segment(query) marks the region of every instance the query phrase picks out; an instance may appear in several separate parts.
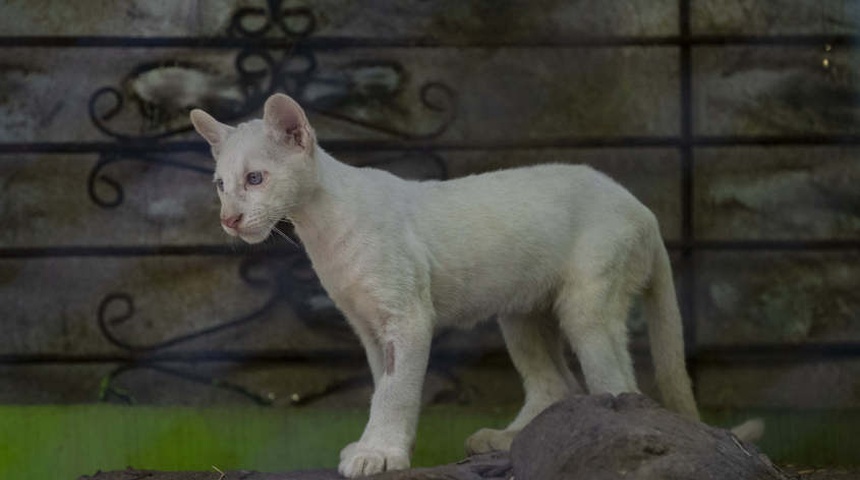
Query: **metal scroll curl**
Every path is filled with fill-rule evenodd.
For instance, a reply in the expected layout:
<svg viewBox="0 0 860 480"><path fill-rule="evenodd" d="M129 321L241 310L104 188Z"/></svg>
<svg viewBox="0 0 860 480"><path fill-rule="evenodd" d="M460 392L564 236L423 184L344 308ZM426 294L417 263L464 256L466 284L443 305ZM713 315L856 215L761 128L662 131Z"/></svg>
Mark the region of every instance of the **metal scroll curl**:
<svg viewBox="0 0 860 480"><path fill-rule="evenodd" d="M121 142L149 142L162 140L192 130L187 114L191 109L199 107L204 108L225 121L235 121L249 115L260 107L267 97L277 89L280 65L267 50L255 49L244 49L239 52L234 61L235 79L231 80L203 64L172 60L144 63L133 70L122 83L122 87L106 86L95 91L88 101L88 114L93 125L102 133ZM112 121L124 117L127 124L134 122L130 107L136 110L139 127L137 132L121 131L110 125Z"/></svg>
<svg viewBox="0 0 860 480"><path fill-rule="evenodd" d="M233 37L258 38L278 33L288 38L299 39L309 36L316 29L316 19L311 9L301 6L293 6L283 7L283 0L267 0L266 8L252 7L243 7L235 10L226 35Z"/></svg>
<svg viewBox="0 0 860 480"><path fill-rule="evenodd" d="M214 170L196 163L178 160L165 155L142 153L126 154L114 152L101 153L99 159L90 171L87 181L87 188L90 199L96 204L104 208L115 208L123 203L125 196L124 189L120 182L102 171L107 167L118 162L132 161L165 167L185 170L207 175L211 175Z"/></svg>
<svg viewBox="0 0 860 480"><path fill-rule="evenodd" d="M227 321L148 344L136 343L123 337L115 329L134 320L137 312L133 297L124 291L107 294L100 303L97 312L97 321L100 332L107 341L120 349L133 354L147 354L188 343L229 330L247 326L269 314L278 303L286 302L305 323L313 322L314 329L327 328L334 333L339 330L343 336L350 333L314 275L307 258L298 249L293 253L281 258L273 258L260 255L247 257L240 263L239 274L243 281L255 290L268 289L268 295L258 308L247 314Z"/></svg>
<svg viewBox="0 0 860 480"><path fill-rule="evenodd" d="M203 62L172 59L144 63L132 70L118 86L107 86L97 89L90 98L88 108L90 120L100 132L121 142L142 142L162 140L191 130L187 114L193 108L203 108L224 121L237 121L257 111L269 95L282 90L294 96L309 110L321 115L404 140L423 140L440 136L453 121L457 110L457 99L453 87L439 81L429 81L409 89L405 88L410 76L401 63L390 60L359 60L322 70L313 50L300 42L314 33L317 23L313 11L308 7L285 6L281 0L268 0L265 7L241 7L233 13L226 35L231 38L242 38L256 41L236 54L233 73L225 74ZM287 49L269 49L265 42L255 42L269 37L283 37L292 43ZM416 131L403 126L418 118L426 125L428 113L432 118L433 126ZM408 91L417 94L417 102L403 100ZM129 126L137 124L137 131L115 127L112 123ZM420 111L412 112L405 105L417 105Z"/></svg>
<svg viewBox="0 0 860 480"><path fill-rule="evenodd" d="M89 120L103 134L116 141L120 148L102 152L88 175L87 188L91 201L103 208L114 208L122 204L127 196L121 182L107 170L120 162L136 162L210 175L214 169L202 162L176 157L174 152L148 152L145 146L191 131L187 113L193 108L203 108L224 122L238 122L259 110L269 95L282 90L295 98L312 114L400 140L428 140L444 134L458 112L455 89L440 81L417 82L400 62L382 59L367 59L323 67L315 51L301 42L315 31L317 22L310 8L286 6L279 0L267 0L265 8L245 7L235 10L226 33L227 37L252 40L234 56L233 71L226 74L203 61L170 59L144 63L131 70L119 84L96 89L88 101ZM285 302L308 327L331 338L355 339L314 275L307 258L297 249L292 255L246 257L240 265L239 276L252 288L267 292L260 305L249 313L209 326L145 344L123 333L123 325L141 321L134 296L127 292L111 292L102 299L97 310L98 327L105 340L128 355L129 360L105 377L99 397L105 400L133 401L133 396L116 385L115 380L134 370L145 369L185 380L235 391L260 404L272 403L269 397L205 374L167 366L164 352L210 336L240 329L268 315L278 305ZM415 173L415 160L420 161L420 178L447 178L446 162L435 152L423 150L402 152L402 160L391 156L376 162L377 166ZM303 395L292 403L303 404L337 391L368 384L364 375L331 384L321 391ZM290 45L285 49L268 49L265 38L285 37Z"/></svg>
<svg viewBox="0 0 860 480"><path fill-rule="evenodd" d="M296 99L307 111L402 140L428 140L441 136L455 120L458 108L457 95L453 88L440 81L425 82L416 88L418 111L412 111L403 104L413 105L417 102L404 102L402 98L412 90L406 88L410 76L402 64L392 60L364 60L352 61L328 71L321 71L314 51L299 47L284 61L279 84L281 89ZM415 131L403 127L407 119L424 117L426 113L431 114L434 125L422 131Z"/></svg>
<svg viewBox="0 0 860 480"><path fill-rule="evenodd" d="M101 132L119 143L139 147L191 131L187 113L190 109L200 107L226 122L237 122L259 110L269 95L278 91L286 91L316 115L402 140L426 140L442 135L454 120L457 112L457 95L451 87L439 81L430 81L415 87L409 87L410 75L399 62L387 60L356 60L324 71L313 50L296 42L289 50L280 52L257 47L241 49L235 56L233 74L225 75L200 62L169 60L143 63L130 72L119 86L106 86L96 90L87 102L91 123ZM316 24L312 11L303 7L284 7L281 1L269 0L264 8L239 8L234 14L227 33L231 37L254 38L280 35L297 42L312 34ZM104 208L113 208L123 203L125 196L121 183L104 172L104 168L121 161L132 161L211 174L212 169L169 158L168 154L156 155L141 152L144 148L126 149L102 153L88 176L87 187L91 201ZM137 132L121 128L133 124L138 124ZM403 100L407 95L417 95L417 101Z"/></svg>
<svg viewBox="0 0 860 480"><path fill-rule="evenodd" d="M202 175L211 176L215 170L210 166L204 166L212 163L208 152L194 153L199 156L199 160L181 160L170 154L164 153L124 152L102 152L87 176L87 189L90 200L97 205L106 209L112 209L120 206L125 201L125 190L120 181L106 172L109 167L118 163L133 162L194 172ZM424 180L433 179L442 180L448 178L447 164L441 155L433 151L423 150L411 151L407 150L395 156L364 164L388 170L406 177L417 175L416 179Z"/></svg>
<svg viewBox="0 0 860 480"><path fill-rule="evenodd" d="M97 318L99 331L107 342L130 355L129 359L106 375L102 380L99 392L99 400L136 404L135 393L116 384L117 380L134 371L147 370L179 380L233 392L261 405L271 404L275 399L274 394L258 391L225 379L216 373L209 373L189 365L187 359L230 362L241 361L242 357L232 358L228 352L208 352L202 357L198 354L184 356L174 350L173 356L167 350L196 342L207 337L250 326L256 321L271 314L277 304L286 303L307 327L328 337L354 341L354 335L319 283L307 258L298 251L283 257L259 255L246 257L240 264L239 275L253 290L265 290L268 294L258 307L248 314L207 327L183 333L154 342L146 343L136 342L117 330L131 322L141 322L133 296L126 292L113 292L104 297L98 307ZM332 382L320 389L293 394L289 401L294 406L306 405L333 394L372 385L372 380L365 372ZM447 379L452 386L444 395L443 401L463 401L468 395L467 389L447 362L432 360L429 369ZM282 352L287 359L296 355L289 352ZM444 333L436 338L436 343L444 337Z"/></svg>
<svg viewBox="0 0 860 480"><path fill-rule="evenodd" d="M326 72L320 70L315 53L308 49L298 48L278 61L268 50L246 49L239 52L234 61L235 73L227 77L202 64L171 60L145 63L133 70L122 83L123 87L106 86L95 91L89 100L88 111L91 122L102 133L121 142L147 142L163 140L192 130L186 114L193 108L203 108L224 122L236 122L259 110L270 94L283 91L291 95L310 112L402 140L427 140L441 136L455 120L458 107L456 93L452 87L440 81L428 81L415 88L417 102L404 101L403 97L413 89L406 89L408 75L402 64L392 60L367 60L350 62ZM424 118L429 115L432 125L420 131L403 127L411 120ZM125 117L125 124L134 123L137 116L138 132L122 131L112 126L112 121ZM404 105L417 105L416 111ZM132 116L129 106L137 112Z"/></svg>
<svg viewBox="0 0 860 480"><path fill-rule="evenodd" d="M121 142L161 140L188 131L192 128L187 120L187 112L196 107L208 109L226 121L237 120L258 109L267 96L275 91L281 59L277 60L265 48L245 48L238 53L234 61L235 76L232 80L202 63L177 60L168 60L144 63L130 72L123 81L121 87L106 86L96 90L89 100L88 110L91 123L104 134ZM272 36L281 36L296 42L311 35L316 27L316 20L310 7L284 6L282 0L267 0L265 8L253 7L241 7L234 12L226 33L228 37L254 39ZM140 122L138 132L124 132L111 126L110 122L130 113L127 107L136 104Z"/></svg>
<svg viewBox="0 0 860 480"><path fill-rule="evenodd" d="M119 402L132 405L137 403L137 399L132 392L117 385L117 380L131 372L143 370L148 370L178 379L230 391L245 397L257 404L265 406L273 404L274 399L273 395L254 391L239 384L210 375L199 373L195 368L177 368L158 362L141 362L121 365L103 377L99 387L98 399L102 402Z"/></svg>
<svg viewBox="0 0 860 480"><path fill-rule="evenodd" d="M102 380L99 392L99 401L117 401L130 404L136 403L134 394L116 384L117 380L132 371L147 370L181 380L234 392L262 405L272 404L274 397L271 393L258 392L214 375L203 373L198 369L176 366L171 363L183 364L182 356L173 357L163 354L164 350L197 341L216 334L249 326L272 312L275 306L282 302L287 302L301 320L316 330L325 329L329 337L353 338L352 334L327 296L313 273L308 259L298 251L283 257L273 258L260 255L247 257L240 263L239 276L254 290L268 290L268 295L258 308L243 316L204 328L184 333L152 343L138 343L124 337L116 330L121 326L136 320L138 311L131 293L115 292L105 296L98 307L97 320L99 329L107 342L132 355L130 360L107 374ZM355 379L333 383L323 391L298 395L290 401L296 405L302 405L335 391L362 383ZM226 353L210 353L206 358L210 360L231 360Z"/></svg>

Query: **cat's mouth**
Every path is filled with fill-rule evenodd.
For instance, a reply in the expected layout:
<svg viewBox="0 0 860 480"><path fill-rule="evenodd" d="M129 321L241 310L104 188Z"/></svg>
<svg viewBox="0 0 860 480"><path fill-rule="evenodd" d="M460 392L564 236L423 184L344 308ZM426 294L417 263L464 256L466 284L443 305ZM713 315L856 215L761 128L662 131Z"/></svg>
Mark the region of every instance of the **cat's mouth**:
<svg viewBox="0 0 860 480"><path fill-rule="evenodd" d="M236 233L238 237L247 243L251 244L255 244L260 243L267 239L271 232L271 228L259 228L257 229L238 229Z"/></svg>
<svg viewBox="0 0 860 480"><path fill-rule="evenodd" d="M238 227L234 227L232 228L224 226L223 228L228 235L239 238L245 242L251 244L261 243L268 238L271 232L271 228L262 227L258 228Z"/></svg>

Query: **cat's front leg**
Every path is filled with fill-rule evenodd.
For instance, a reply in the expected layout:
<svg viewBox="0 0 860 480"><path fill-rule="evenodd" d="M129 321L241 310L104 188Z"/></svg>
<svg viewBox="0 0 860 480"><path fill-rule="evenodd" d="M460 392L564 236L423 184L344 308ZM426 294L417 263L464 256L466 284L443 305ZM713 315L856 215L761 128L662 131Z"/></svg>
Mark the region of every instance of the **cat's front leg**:
<svg viewBox="0 0 860 480"><path fill-rule="evenodd" d="M383 351L376 334L371 330L369 326L361 322L352 322L353 328L357 334L364 348L366 357L372 376L374 387L378 385L382 374L383 364Z"/></svg>
<svg viewBox="0 0 860 480"><path fill-rule="evenodd" d="M370 418L364 432L359 441L349 445L341 452L340 473L351 478L376 474L385 471L409 468L411 451L420 408L421 391L427 366L432 335L432 318L422 307L417 313L401 318L387 319L385 331L380 339L383 355L381 372L371 402Z"/></svg>

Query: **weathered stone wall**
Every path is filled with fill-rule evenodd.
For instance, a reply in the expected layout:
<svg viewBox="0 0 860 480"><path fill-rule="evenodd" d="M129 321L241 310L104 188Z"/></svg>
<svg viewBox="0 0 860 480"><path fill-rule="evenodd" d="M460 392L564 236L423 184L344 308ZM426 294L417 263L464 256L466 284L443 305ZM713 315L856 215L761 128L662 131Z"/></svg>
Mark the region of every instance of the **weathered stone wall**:
<svg viewBox="0 0 860 480"><path fill-rule="evenodd" d="M229 27L243 7L264 8L262 1L119 2L91 1L60 4L40 0L0 5L0 161L0 297L6 328L0 344L0 401L19 403L122 401L127 394L142 402L200 404L302 399L331 390L319 403L365 404L369 388L359 346L296 256L281 255L263 262L235 253L217 224L217 199L206 172L211 163L202 147L170 147L199 140L189 130L179 92L141 87L173 67L203 77L214 93L200 101L225 115L257 116L260 104L245 105L241 81L263 88L272 80L266 65L312 52L316 67L303 77L303 61L286 61L286 90L303 78L300 100L307 101L322 145L350 164L377 165L414 178L454 177L500 168L549 162L588 163L618 179L656 213L667 241L683 241L682 157L674 141L682 132L680 47L664 40L679 35L678 2L564 1L523 2L390 0L375 2L288 2L290 8L307 8L314 20L312 33L287 52L288 42L253 51L247 68L268 71L257 77L240 74L241 49L135 43L154 39L235 38L254 41ZM809 46L716 44L692 45L692 133L705 143L693 148L692 234L696 241L860 241L860 148L851 145L721 145L726 137L857 135L857 49L838 43ZM838 248L824 251L704 250L695 252L694 326L697 349L751 344L800 345L860 341L858 249ZM860 406L860 358L850 355L837 359L796 357L787 362L697 362L694 367L700 402L709 407L847 408ZM850 1L775 1L691 1L691 35L856 35L860 13ZM496 405L518 401L517 376L499 353L501 338L492 326L439 339L428 382L426 401L482 401ZM157 136L100 169L115 147L129 145L109 132L132 137ZM164 362L129 369L128 359L138 353L159 354ZM627 38L625 45L590 47L575 43L583 38ZM65 247L120 247L121 253L74 253ZM634 348L644 352L642 321L633 314ZM80 37L123 37L98 47L84 46ZM430 88L428 103L422 104L422 87L443 83L454 95ZM287 16L286 28L307 28L307 17ZM95 95L103 87L113 87L124 103L119 108L111 94ZM273 42L285 37L278 27L262 35ZM162 249L163 255L143 254L137 247ZM179 169L142 155L184 164ZM260 17L248 21L248 28L262 26ZM647 367L642 382L650 390Z"/></svg>

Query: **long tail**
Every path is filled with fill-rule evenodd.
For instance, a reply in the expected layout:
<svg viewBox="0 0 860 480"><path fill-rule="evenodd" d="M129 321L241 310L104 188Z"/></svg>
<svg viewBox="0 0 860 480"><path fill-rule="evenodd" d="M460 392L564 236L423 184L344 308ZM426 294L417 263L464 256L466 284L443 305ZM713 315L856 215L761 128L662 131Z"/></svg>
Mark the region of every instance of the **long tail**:
<svg viewBox="0 0 860 480"><path fill-rule="evenodd" d="M758 440L763 436L765 429L765 424L763 420L759 418L753 418L735 427L731 428L731 432L740 439L749 442L754 442Z"/></svg>
<svg viewBox="0 0 860 480"><path fill-rule="evenodd" d="M644 312L647 318L651 351L658 387L666 407L694 420L698 420L699 416L692 390L690 379L686 371L682 322L677 302L671 267L668 254L660 241L655 247L655 255L651 282L645 292L644 301ZM742 440L751 442L760 439L764 432L764 421L756 418L747 421L731 429L732 433Z"/></svg>
<svg viewBox="0 0 860 480"><path fill-rule="evenodd" d="M683 332L682 322L677 302L669 257L661 242L653 248L655 252L651 283L645 290L644 301L644 312L647 319L651 352L655 370L657 384L665 406L691 419L698 420L699 416L685 364Z"/></svg>

